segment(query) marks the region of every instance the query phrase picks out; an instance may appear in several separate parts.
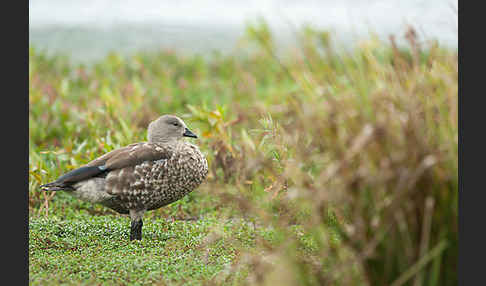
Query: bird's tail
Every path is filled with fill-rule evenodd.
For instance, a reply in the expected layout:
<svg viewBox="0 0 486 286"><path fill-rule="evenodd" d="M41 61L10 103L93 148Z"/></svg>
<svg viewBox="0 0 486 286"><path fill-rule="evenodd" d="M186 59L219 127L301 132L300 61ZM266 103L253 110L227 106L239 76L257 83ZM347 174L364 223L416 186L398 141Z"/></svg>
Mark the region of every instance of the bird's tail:
<svg viewBox="0 0 486 286"><path fill-rule="evenodd" d="M40 186L41 190L44 191L53 191L70 190L74 190L71 186L61 183L56 182L52 182Z"/></svg>
<svg viewBox="0 0 486 286"><path fill-rule="evenodd" d="M85 180L103 173L106 172L106 168L103 166L85 166L71 171L58 178L56 181L45 184L39 187L44 191L56 191L60 190L73 191L76 189L72 185L83 180Z"/></svg>

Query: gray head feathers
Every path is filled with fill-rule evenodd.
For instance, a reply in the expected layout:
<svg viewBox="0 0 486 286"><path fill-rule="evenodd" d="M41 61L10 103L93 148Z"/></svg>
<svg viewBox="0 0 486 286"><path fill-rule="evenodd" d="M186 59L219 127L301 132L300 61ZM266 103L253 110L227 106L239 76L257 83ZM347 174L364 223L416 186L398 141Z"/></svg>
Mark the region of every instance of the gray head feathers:
<svg viewBox="0 0 486 286"><path fill-rule="evenodd" d="M152 143L160 142L161 143L165 142L176 141L184 137L192 137L197 138L197 136L189 130L184 122L179 117L172 115L164 115L151 122L148 127L148 141Z"/></svg>

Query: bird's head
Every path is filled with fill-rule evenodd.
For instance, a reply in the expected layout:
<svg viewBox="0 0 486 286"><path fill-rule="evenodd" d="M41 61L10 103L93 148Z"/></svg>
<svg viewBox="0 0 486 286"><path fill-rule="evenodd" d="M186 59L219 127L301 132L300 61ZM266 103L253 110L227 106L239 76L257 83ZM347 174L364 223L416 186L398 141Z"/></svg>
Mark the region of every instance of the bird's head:
<svg viewBox="0 0 486 286"><path fill-rule="evenodd" d="M197 137L193 132L189 130L183 120L176 116L172 115L164 115L151 122L148 127L148 141L154 143L158 142L162 143L179 140L184 137L188 137L197 138Z"/></svg>

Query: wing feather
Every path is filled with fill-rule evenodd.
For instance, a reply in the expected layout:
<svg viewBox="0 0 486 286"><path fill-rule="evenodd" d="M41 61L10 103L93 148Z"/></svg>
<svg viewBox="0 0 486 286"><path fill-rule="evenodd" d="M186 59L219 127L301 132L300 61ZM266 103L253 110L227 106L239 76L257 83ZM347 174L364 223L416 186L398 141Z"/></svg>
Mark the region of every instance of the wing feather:
<svg viewBox="0 0 486 286"><path fill-rule="evenodd" d="M80 181L88 179L110 171L136 166L146 161L154 161L170 158L170 151L166 148L151 143L143 142L141 143L136 143L114 150L99 157L91 161L87 164L77 169L73 170L62 176L52 183L41 186L47 190L50 188L66 188Z"/></svg>

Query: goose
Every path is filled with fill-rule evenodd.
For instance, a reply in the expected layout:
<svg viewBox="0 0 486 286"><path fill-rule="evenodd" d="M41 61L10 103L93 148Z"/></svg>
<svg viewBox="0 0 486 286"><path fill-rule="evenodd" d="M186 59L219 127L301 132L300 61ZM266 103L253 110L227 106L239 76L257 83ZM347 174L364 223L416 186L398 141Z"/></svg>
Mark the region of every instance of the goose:
<svg viewBox="0 0 486 286"><path fill-rule="evenodd" d="M157 209L180 199L195 189L206 179L208 172L208 165L206 159L197 146L185 141L183 137L198 138L195 134L187 128L186 124L179 117L172 115L164 115L151 122L148 126L147 142L134 143L107 153L74 170L63 175L54 181L40 186L42 191L65 191L76 198L86 201L103 205L121 214L129 214L131 220L130 241L142 239L143 216L146 211Z"/></svg>

